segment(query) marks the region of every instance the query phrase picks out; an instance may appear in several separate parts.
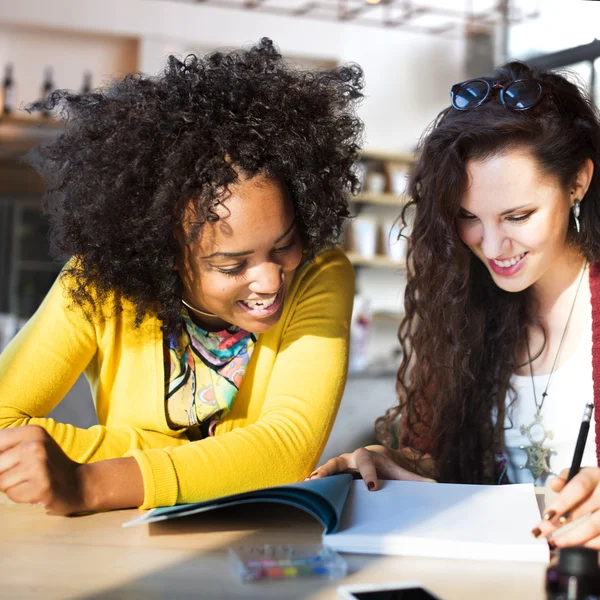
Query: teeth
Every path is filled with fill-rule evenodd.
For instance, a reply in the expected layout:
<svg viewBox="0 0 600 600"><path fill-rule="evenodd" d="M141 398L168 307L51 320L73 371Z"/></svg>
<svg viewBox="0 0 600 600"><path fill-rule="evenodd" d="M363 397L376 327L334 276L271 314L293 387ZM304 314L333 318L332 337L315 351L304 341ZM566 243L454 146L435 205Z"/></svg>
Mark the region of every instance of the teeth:
<svg viewBox="0 0 600 600"><path fill-rule="evenodd" d="M503 268L507 268L512 266L521 260L525 255L525 253L523 253L509 260L495 260L494 258L494 263L500 267Z"/></svg>
<svg viewBox="0 0 600 600"><path fill-rule="evenodd" d="M252 309L260 308L265 309L271 306L275 301L277 296L275 294L271 299L267 300L255 301L243 301L245 305Z"/></svg>

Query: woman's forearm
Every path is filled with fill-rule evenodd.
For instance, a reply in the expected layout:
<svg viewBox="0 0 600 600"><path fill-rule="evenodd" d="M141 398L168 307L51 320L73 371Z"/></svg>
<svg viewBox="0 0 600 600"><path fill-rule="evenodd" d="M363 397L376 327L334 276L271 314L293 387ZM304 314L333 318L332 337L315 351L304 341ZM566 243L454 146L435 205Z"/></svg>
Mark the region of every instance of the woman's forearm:
<svg viewBox="0 0 600 600"><path fill-rule="evenodd" d="M94 463L83 464L78 467L83 503L82 512L93 512L105 510L137 507L143 504L144 498L144 486L141 471L135 459L130 457L99 461Z"/></svg>

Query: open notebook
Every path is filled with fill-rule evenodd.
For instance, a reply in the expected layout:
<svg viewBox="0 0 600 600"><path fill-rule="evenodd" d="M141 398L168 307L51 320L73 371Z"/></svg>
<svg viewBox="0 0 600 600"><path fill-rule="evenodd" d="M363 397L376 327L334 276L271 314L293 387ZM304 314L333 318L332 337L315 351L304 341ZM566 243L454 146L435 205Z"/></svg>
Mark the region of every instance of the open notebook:
<svg viewBox="0 0 600 600"><path fill-rule="evenodd" d="M129 526L155 522L210 511L222 507L248 503L271 502L291 505L306 511L320 521L324 527L323 544L341 552L386 554L467 559L548 562L549 553L546 541L533 539L530 531L540 517L533 484L492 486L445 484L399 481L384 481L382 489L370 493L362 480L354 481L350 475L337 475L329 478L263 489L200 503L155 509L123 525Z"/></svg>

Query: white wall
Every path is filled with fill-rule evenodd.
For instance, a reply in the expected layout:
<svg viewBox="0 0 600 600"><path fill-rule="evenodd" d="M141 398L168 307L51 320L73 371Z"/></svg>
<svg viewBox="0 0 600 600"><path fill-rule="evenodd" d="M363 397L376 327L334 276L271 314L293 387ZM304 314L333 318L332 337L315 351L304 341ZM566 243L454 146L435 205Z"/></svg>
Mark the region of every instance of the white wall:
<svg viewBox="0 0 600 600"><path fill-rule="evenodd" d="M367 75L367 96L359 113L367 125L367 144L372 147L393 150L409 150L414 146L421 132L441 108L446 104L450 85L461 78L464 53L464 41L434 36L330 22L278 16L255 12L226 10L218 7L152 0L22 0L1 0L0 5L0 27L31 27L141 38L139 64L143 70L154 71L160 67L162 45L166 51L183 46L209 49L217 47L245 45L265 36L272 37L285 55L339 61L353 61L361 64ZM12 60L9 44L0 45L0 62ZM40 64L45 60L42 54Z"/></svg>
<svg viewBox="0 0 600 600"><path fill-rule="evenodd" d="M553 52L589 43L596 38L600 39L600 3L595 1L573 0L539 0L541 11L539 19L527 21L511 28L509 40L510 58L526 59L530 57Z"/></svg>

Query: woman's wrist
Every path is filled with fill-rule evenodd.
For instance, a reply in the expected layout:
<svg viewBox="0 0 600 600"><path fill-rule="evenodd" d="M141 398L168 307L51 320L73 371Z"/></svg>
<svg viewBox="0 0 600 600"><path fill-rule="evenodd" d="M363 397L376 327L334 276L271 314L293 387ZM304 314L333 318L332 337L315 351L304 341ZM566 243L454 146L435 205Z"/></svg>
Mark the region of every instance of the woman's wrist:
<svg viewBox="0 0 600 600"><path fill-rule="evenodd" d="M78 468L78 476L82 502L81 512L95 512L105 510L130 508L142 505L144 498L144 486L140 468L133 457L106 460L87 464L81 464Z"/></svg>
<svg viewBox="0 0 600 600"><path fill-rule="evenodd" d="M436 480L438 479L436 462L430 454L424 453L411 447L405 446L394 451L396 456L395 461L401 466L406 469L428 478Z"/></svg>

